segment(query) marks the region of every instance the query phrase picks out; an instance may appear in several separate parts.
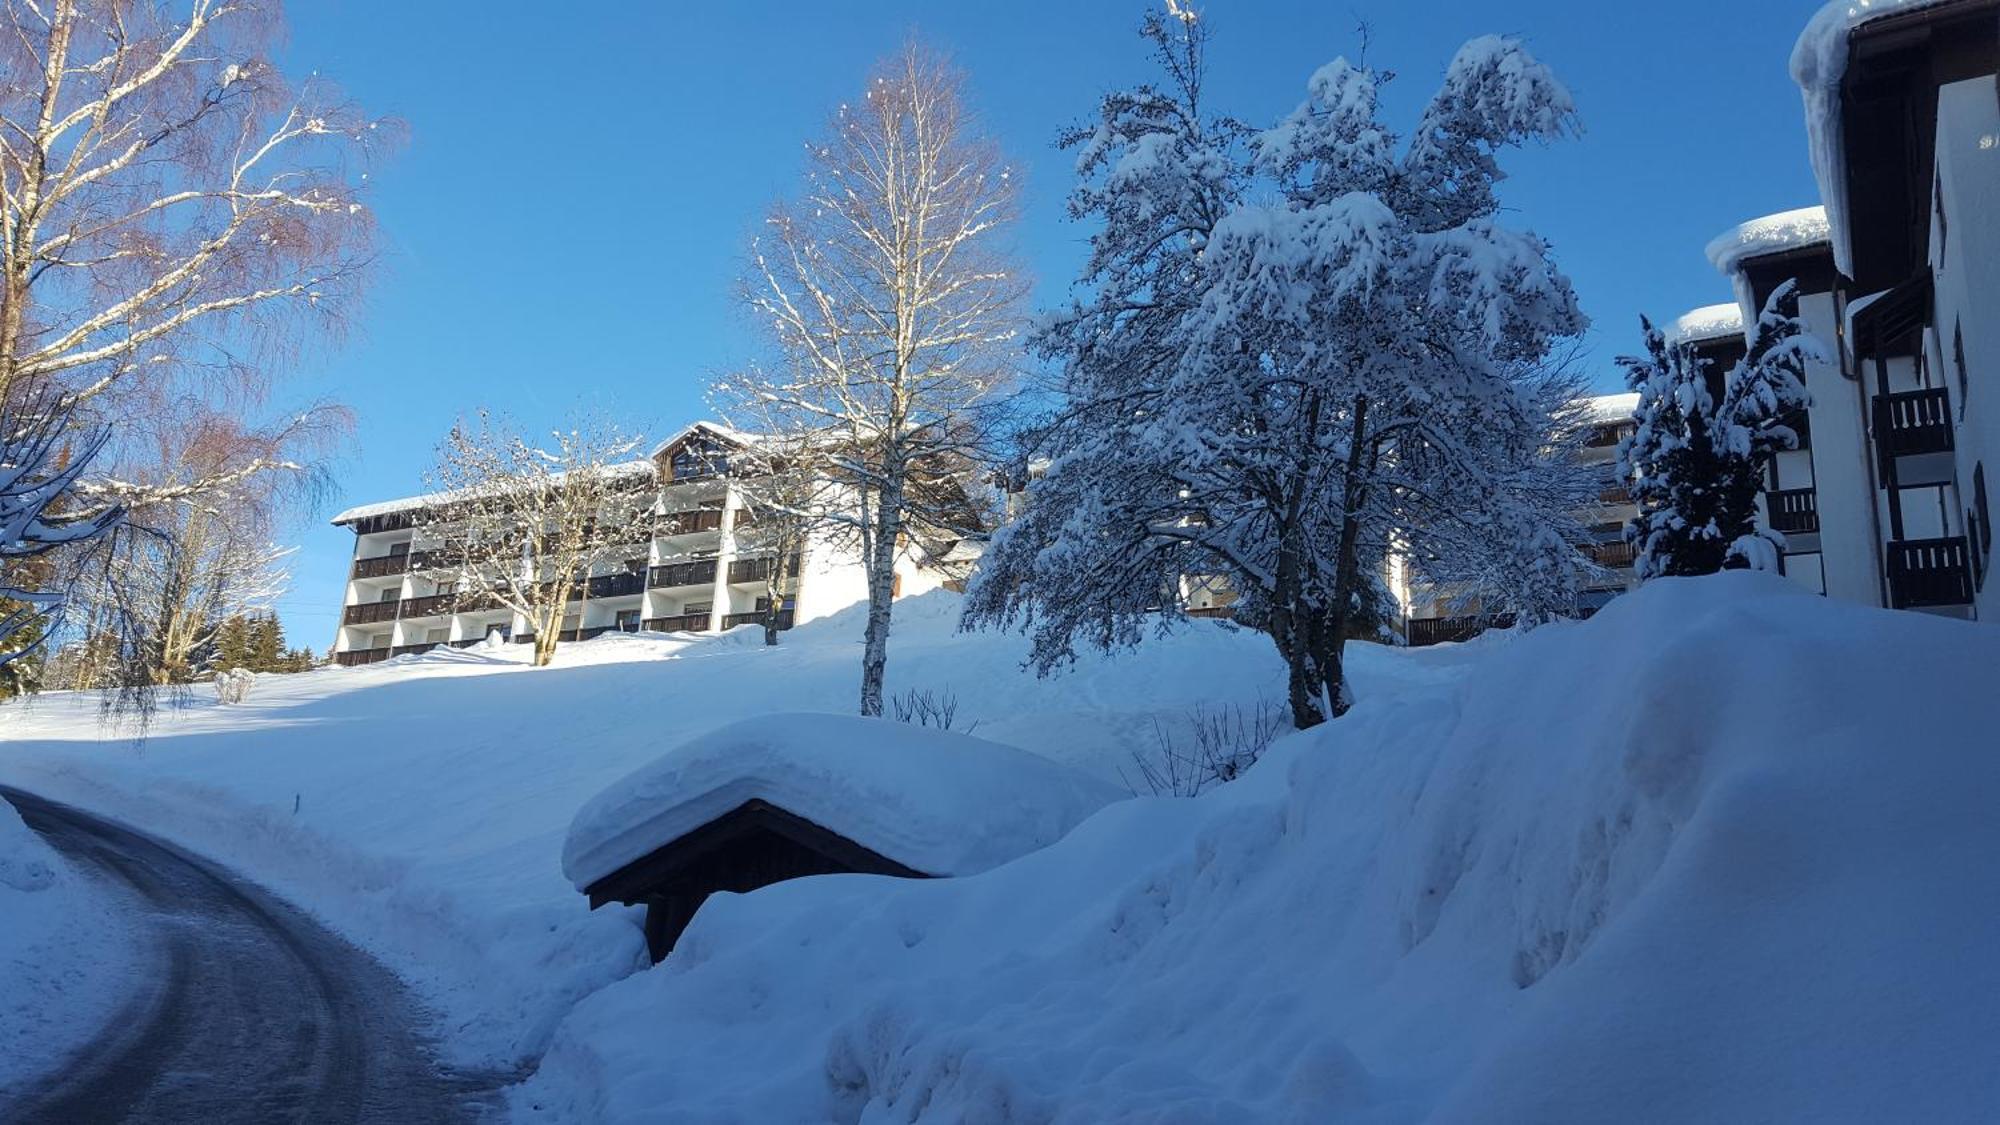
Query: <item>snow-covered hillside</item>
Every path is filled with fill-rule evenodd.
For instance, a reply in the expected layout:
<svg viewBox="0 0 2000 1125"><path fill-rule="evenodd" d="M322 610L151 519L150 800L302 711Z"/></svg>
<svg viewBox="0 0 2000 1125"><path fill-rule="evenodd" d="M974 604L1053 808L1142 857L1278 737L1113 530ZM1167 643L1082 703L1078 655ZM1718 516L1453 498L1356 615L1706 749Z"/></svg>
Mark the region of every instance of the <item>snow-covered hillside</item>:
<svg viewBox="0 0 2000 1125"><path fill-rule="evenodd" d="M261 679L245 705L200 701L162 717L142 746L100 726L90 701L55 697L0 709L0 778L142 824L232 864L306 905L412 978L443 1015L447 1049L461 1062L541 1062L509 1100L519 1118L541 1121L1397 1122L1992 1119L2000 1108L2000 910L2000 817L2000 633L1988 627L1844 606L1767 576L1655 581L1588 622L1411 653L1364 646L1354 654L1361 702L1346 719L1281 741L1247 777L1197 798L1115 802L1048 849L975 876L924 883L840 875L711 898L665 964L646 970L636 911L588 911L559 866L564 832L586 802L674 745L754 713L848 710L856 685L858 617L803 626L772 651L748 636L607 639L567 648L560 667L530 671L508 654L445 653L371 668ZM956 598L939 593L900 605L889 687L952 688L980 737L1060 758L1108 779L1198 702L1254 702L1282 680L1266 639L1205 622L1050 682L1022 672L1018 637L955 635Z"/></svg>
<svg viewBox="0 0 2000 1125"><path fill-rule="evenodd" d="M2000 872L2000 756L2000 634L1986 627L1832 604L1767 576L1657 581L1588 622L1487 646L1459 692L1366 701L1347 719L1285 741L1242 781L1192 801L1143 799L1110 806L1054 847L970 879L916 884L857 876L809 880L710 901L667 962L585 1000L514 1104L528 1116L560 1121L1312 1122L1973 1121L2000 1115Z"/></svg>
<svg viewBox="0 0 2000 1125"><path fill-rule="evenodd" d="M858 686L860 614L854 611L798 628L769 650L754 627L719 636L612 636L562 648L552 669L526 668L524 645L497 654L444 651L363 668L259 678L246 704L223 707L204 688L182 710L163 710L142 744L100 722L94 699L53 695L0 708L0 780L133 822L239 869L322 917L407 976L444 1016L446 1048L457 1061L491 1067L533 1060L570 1004L645 962L637 912L614 907L592 913L561 871L563 837L577 808L603 788L672 747L735 720L776 711L852 712ZM1194 705L1276 699L1283 671L1266 637L1201 622L1124 658L1090 662L1074 674L1043 681L1021 670L1027 643L1013 636L956 634L957 596L939 592L898 603L888 688L949 690L958 697L958 728L1078 765L1120 786L1132 753L1155 747L1154 723L1185 724ZM1383 683L1407 661L1377 649L1360 666Z"/></svg>

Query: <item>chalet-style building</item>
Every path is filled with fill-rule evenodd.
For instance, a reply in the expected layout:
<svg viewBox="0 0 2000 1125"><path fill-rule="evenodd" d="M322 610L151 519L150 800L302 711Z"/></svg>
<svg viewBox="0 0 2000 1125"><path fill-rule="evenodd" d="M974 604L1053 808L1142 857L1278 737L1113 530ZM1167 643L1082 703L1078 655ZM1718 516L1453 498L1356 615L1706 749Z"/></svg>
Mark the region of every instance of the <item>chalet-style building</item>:
<svg viewBox="0 0 2000 1125"><path fill-rule="evenodd" d="M649 457L612 470L653 478L657 494L645 520L606 533L623 536L628 555L586 577L563 624L563 640L588 639L610 631L715 631L764 621L770 557L756 549L754 536L738 536L752 521L739 478L732 476L730 454L754 438L711 423L695 423L657 446ZM517 641L527 640L526 625L510 609L470 604L448 587L451 575L420 527L420 515L435 498L415 497L349 509L331 521L355 532L355 548L333 655L339 665L359 665L443 646L468 647L494 634ZM830 541L814 540L802 553L779 614L784 627L833 613L866 598L865 572L856 554ZM923 592L958 579L975 553L962 543L949 546L935 558L913 545L898 562L898 596Z"/></svg>

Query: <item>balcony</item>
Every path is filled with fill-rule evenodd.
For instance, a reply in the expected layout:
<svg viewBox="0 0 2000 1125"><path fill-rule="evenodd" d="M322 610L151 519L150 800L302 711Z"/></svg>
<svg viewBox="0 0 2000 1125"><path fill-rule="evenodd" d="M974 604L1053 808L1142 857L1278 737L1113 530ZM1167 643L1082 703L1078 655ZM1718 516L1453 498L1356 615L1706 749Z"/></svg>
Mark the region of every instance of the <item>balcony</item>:
<svg viewBox="0 0 2000 1125"><path fill-rule="evenodd" d="M456 593L442 593L405 599L402 603L403 608L399 616L406 619L447 615L457 611L459 598Z"/></svg>
<svg viewBox="0 0 2000 1125"><path fill-rule="evenodd" d="M389 658L392 653L391 648L382 648L360 649L334 653L335 662L338 666L351 667L372 664Z"/></svg>
<svg viewBox="0 0 2000 1125"><path fill-rule="evenodd" d="M642 623L644 630L660 632L705 632L709 629L710 615L706 613L700 613L647 619Z"/></svg>
<svg viewBox="0 0 2000 1125"><path fill-rule="evenodd" d="M770 575L776 559L771 557L738 560L731 563L728 569L728 582L733 583L748 583L765 581ZM795 554L789 561L788 572L795 576L799 569L799 557Z"/></svg>
<svg viewBox="0 0 2000 1125"><path fill-rule="evenodd" d="M723 512L718 509L698 509L667 514L657 518L654 527L654 534L659 537L666 537L706 532L719 531L722 525Z"/></svg>
<svg viewBox="0 0 2000 1125"><path fill-rule="evenodd" d="M408 553L393 553L388 555L356 559L352 568L352 578L357 579L379 578L403 574L407 568L410 558Z"/></svg>
<svg viewBox="0 0 2000 1125"><path fill-rule="evenodd" d="M1408 646L1415 647L1468 640L1489 628L1506 628L1512 625L1513 617L1510 613L1490 616L1475 615L1428 619L1412 619L1407 624L1406 638Z"/></svg>
<svg viewBox="0 0 2000 1125"><path fill-rule="evenodd" d="M641 594L646 586L646 576L641 573L620 573L593 577L588 582L588 596L593 599L602 599Z"/></svg>
<svg viewBox="0 0 2000 1125"><path fill-rule="evenodd" d="M440 646L441 641L397 646L390 650L393 656L418 655L426 653Z"/></svg>
<svg viewBox="0 0 2000 1125"><path fill-rule="evenodd" d="M401 601L391 600L351 605L343 609L342 625L358 625L391 622L397 618Z"/></svg>
<svg viewBox="0 0 2000 1125"><path fill-rule="evenodd" d="M1887 567L1892 607L1898 610L1969 605L1974 597L1968 539L1962 536L1892 541L1887 547Z"/></svg>
<svg viewBox="0 0 2000 1125"><path fill-rule="evenodd" d="M1895 480L1890 463L1894 458L1952 451L1953 435L1947 391L1941 387L1921 390L1878 395L1874 399L1874 436L1886 479Z"/></svg>
<svg viewBox="0 0 2000 1125"><path fill-rule="evenodd" d="M753 611L726 615L723 619L724 630L744 625L761 625L765 624L766 610L754 610ZM781 630L787 630L793 626L794 614L792 610L784 610L779 613L777 627Z"/></svg>
<svg viewBox="0 0 2000 1125"><path fill-rule="evenodd" d="M1636 559L1637 547L1632 543L1619 539L1585 545L1582 552L1599 565L1612 568L1627 567L1633 565Z"/></svg>
<svg viewBox="0 0 2000 1125"><path fill-rule="evenodd" d="M1769 524L1772 529L1785 534L1811 534L1819 531L1816 503L1816 491L1812 488L1773 490L1766 495Z"/></svg>
<svg viewBox="0 0 2000 1125"><path fill-rule="evenodd" d="M712 585L717 575L717 563L713 559L693 562L659 565L651 567L647 577L647 585L651 588L665 588L702 585Z"/></svg>

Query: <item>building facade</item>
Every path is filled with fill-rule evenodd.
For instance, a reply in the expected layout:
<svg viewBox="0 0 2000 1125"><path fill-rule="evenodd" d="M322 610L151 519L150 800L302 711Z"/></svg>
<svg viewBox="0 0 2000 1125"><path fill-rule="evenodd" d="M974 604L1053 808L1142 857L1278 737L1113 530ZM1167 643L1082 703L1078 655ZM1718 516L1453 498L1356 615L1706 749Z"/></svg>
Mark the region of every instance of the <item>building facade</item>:
<svg viewBox="0 0 2000 1125"><path fill-rule="evenodd" d="M759 547L742 478L732 474L730 455L746 438L719 426L699 422L657 446L650 457L612 470L649 478L653 496L640 521L604 530L623 549L579 583L565 614L561 640L581 640L614 631L707 632L765 621L772 553ZM355 544L334 650L335 663L352 666L445 646L468 647L496 634L513 642L529 640L525 623L513 611L463 596L449 586L455 573L423 526L423 515L436 498L417 497L349 509L331 521L354 532ZM810 536L792 568L779 608L782 627L832 614L867 598L865 571L856 552L823 536ZM959 543L934 559L914 546L902 552L896 576L897 596L919 593L953 582L972 553Z"/></svg>

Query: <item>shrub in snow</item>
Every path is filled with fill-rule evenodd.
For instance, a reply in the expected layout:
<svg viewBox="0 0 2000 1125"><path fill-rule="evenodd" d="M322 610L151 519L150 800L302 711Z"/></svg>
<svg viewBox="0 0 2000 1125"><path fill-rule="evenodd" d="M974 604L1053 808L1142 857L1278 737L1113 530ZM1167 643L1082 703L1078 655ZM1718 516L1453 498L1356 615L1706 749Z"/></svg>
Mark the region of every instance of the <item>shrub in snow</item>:
<svg viewBox="0 0 2000 1125"><path fill-rule="evenodd" d="M1631 478L1639 513L1626 531L1639 550L1635 568L1641 579L1664 575L1702 575L1725 569L1776 570L1785 538L1770 527L1758 504L1776 452L1798 448L1798 436L1788 423L1810 404L1804 385L1805 362L1825 355L1819 342L1802 332L1795 283L1786 281L1768 297L1750 339L1747 355L1721 377L1721 401L1714 396L1708 363L1684 343L1667 344L1660 332L1642 316L1647 355L1618 359L1627 371L1628 386L1639 394L1636 431L1620 444L1620 468Z"/></svg>
<svg viewBox="0 0 2000 1125"><path fill-rule="evenodd" d="M214 688L219 701L226 705L238 704L246 699L256 679L256 674L244 668L240 667L217 673L214 679Z"/></svg>
<svg viewBox="0 0 2000 1125"><path fill-rule="evenodd" d="M1574 428L1557 416L1578 387L1548 364L1555 343L1582 332L1586 320L1544 240L1500 223L1496 151L1571 133L1576 118L1568 91L1516 41L1487 36L1464 44L1406 140L1384 123L1378 96L1389 75L1338 59L1311 75L1302 105L1258 134L1202 105L1202 24L1180 8L1144 24L1168 81L1106 96L1096 125L1066 138L1080 153L1071 214L1097 220L1080 302L1046 317L1033 343L1062 367L1066 402L1028 436L1048 471L1027 486L1025 513L997 534L970 597L969 623L1028 628L1038 671L1072 662L1076 645L1129 645L1181 610L1188 581L1219 575L1237 592L1236 620L1268 632L1286 661L1292 721L1305 728L1345 708L1344 647L1374 571L1392 551L1419 561L1437 582L1489 581L1532 622L1574 602L1583 532L1572 515L1593 490L1566 454Z"/></svg>
<svg viewBox="0 0 2000 1125"><path fill-rule="evenodd" d="M1153 725L1155 745L1151 750L1133 749L1132 761L1139 780L1153 795L1190 797L1216 785L1236 780L1261 758L1267 747L1289 726L1280 709L1262 704L1252 707L1231 704L1223 707L1197 706L1187 716L1185 736L1177 736L1171 727L1156 718Z"/></svg>
<svg viewBox="0 0 2000 1125"><path fill-rule="evenodd" d="M904 692L891 696L889 700L892 717L897 721L948 731L955 729L958 702L956 694L947 688L941 690L910 688ZM964 728L963 733L971 733L978 725L976 721Z"/></svg>

